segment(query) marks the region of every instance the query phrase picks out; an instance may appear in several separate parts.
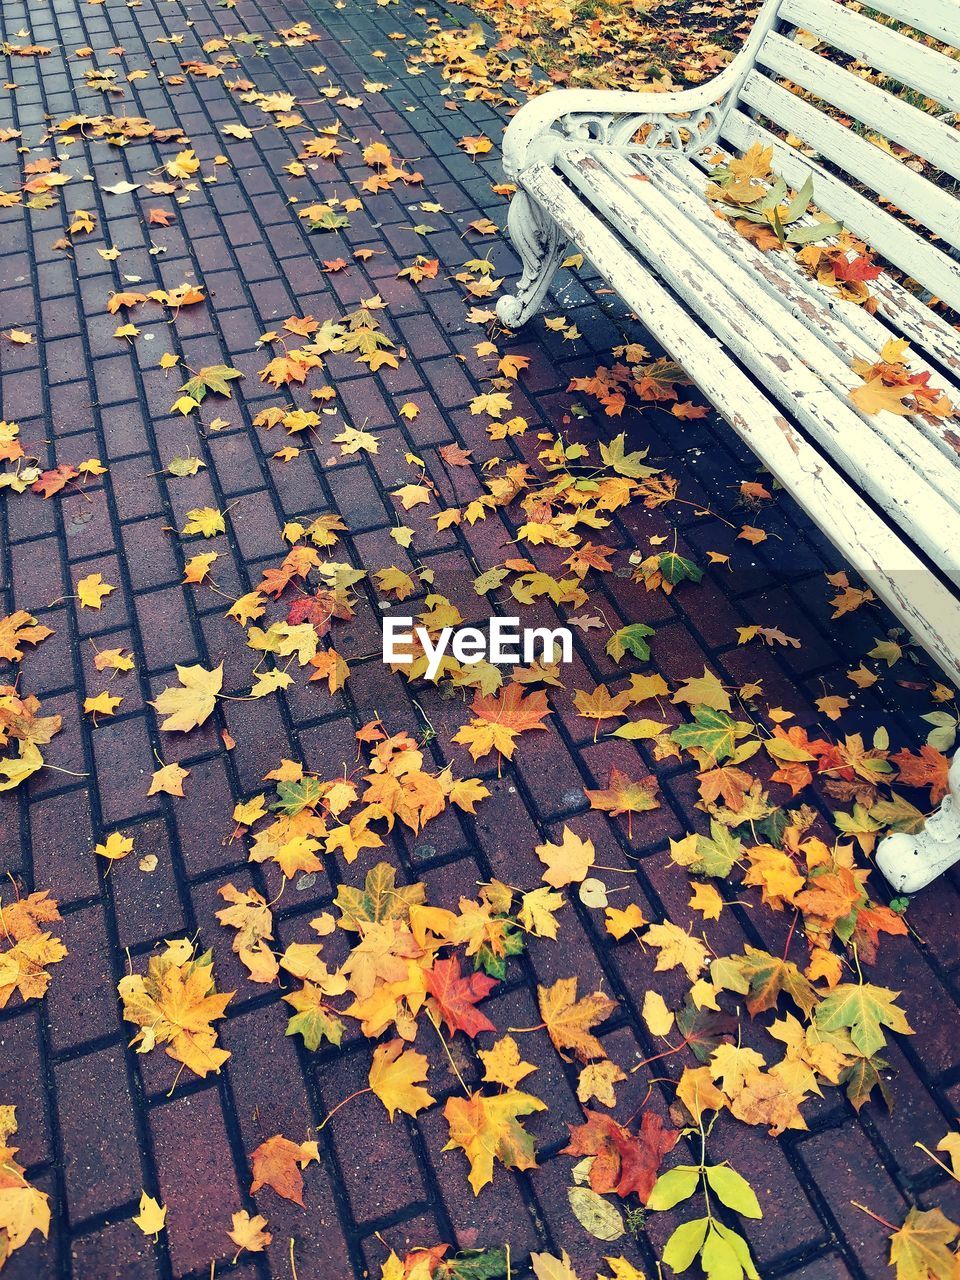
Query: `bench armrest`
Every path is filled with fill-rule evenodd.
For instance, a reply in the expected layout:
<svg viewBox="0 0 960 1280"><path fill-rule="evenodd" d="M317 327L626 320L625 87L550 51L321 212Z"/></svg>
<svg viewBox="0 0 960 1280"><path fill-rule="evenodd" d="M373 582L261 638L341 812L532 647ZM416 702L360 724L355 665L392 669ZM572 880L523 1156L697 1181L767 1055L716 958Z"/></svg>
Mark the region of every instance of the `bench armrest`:
<svg viewBox="0 0 960 1280"><path fill-rule="evenodd" d="M669 131L677 140L677 148L681 150L680 131L693 134L706 109L716 104L702 91L708 86L698 86L695 90L674 92L639 92L608 90L553 90L527 102L510 122L503 136L503 162L506 172L513 177L536 161L551 161L550 146L562 139L626 144L643 125L652 124L658 144Z"/></svg>

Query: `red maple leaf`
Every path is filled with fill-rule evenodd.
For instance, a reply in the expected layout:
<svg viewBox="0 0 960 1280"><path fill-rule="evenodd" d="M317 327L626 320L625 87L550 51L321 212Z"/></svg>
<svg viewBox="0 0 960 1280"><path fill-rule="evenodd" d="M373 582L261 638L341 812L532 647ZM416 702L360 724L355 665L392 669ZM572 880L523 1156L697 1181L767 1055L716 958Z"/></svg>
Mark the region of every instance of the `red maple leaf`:
<svg viewBox="0 0 960 1280"><path fill-rule="evenodd" d="M588 1110L586 1123L570 1127L570 1142L562 1154L595 1157L590 1172L590 1186L599 1194L614 1192L624 1197L635 1191L644 1204L648 1201L663 1157L674 1147L680 1136L679 1132L665 1127L659 1115L651 1112L644 1112L639 1135L634 1135L608 1115Z"/></svg>
<svg viewBox="0 0 960 1280"><path fill-rule="evenodd" d="M353 611L336 593L319 588L314 594L298 598L292 602L288 611L287 620L291 625L299 625L307 622L312 623L321 639L330 631L331 623L334 618L345 620L353 617Z"/></svg>
<svg viewBox="0 0 960 1280"><path fill-rule="evenodd" d="M494 1024L474 1006L497 985L495 980L478 972L472 972L468 978L461 977L459 959L455 956L449 959L437 961L432 970L426 972L424 978L426 989L435 1001L437 1010L451 1033L461 1030L472 1038L482 1031L495 1031Z"/></svg>
<svg viewBox="0 0 960 1280"><path fill-rule="evenodd" d="M30 488L32 492L41 494L44 498L48 498L61 491L68 483L79 475L78 469L72 465L63 464L54 469L43 472Z"/></svg>
<svg viewBox="0 0 960 1280"><path fill-rule="evenodd" d="M861 255L850 260L841 252L833 261L832 265L835 278L842 281L859 282L876 279L882 274L882 268L873 264L868 255Z"/></svg>

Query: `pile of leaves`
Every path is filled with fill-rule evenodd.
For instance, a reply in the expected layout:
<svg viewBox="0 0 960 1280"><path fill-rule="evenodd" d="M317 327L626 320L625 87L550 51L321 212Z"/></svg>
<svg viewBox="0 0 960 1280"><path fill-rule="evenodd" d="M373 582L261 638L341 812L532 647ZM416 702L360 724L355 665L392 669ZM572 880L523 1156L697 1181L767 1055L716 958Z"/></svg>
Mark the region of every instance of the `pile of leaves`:
<svg viewBox="0 0 960 1280"><path fill-rule="evenodd" d="M674 2L649 4L646 0L585 0L577 5L555 0L471 0L471 7L496 29L500 39L488 53L479 27L464 34L443 29L424 43L424 59L442 66L448 78L480 91L477 96L496 96L497 85L507 81L522 91L537 91L550 83L567 87L649 90L697 84L724 69L744 39L760 6L751 0L737 0L733 3L691 6Z"/></svg>

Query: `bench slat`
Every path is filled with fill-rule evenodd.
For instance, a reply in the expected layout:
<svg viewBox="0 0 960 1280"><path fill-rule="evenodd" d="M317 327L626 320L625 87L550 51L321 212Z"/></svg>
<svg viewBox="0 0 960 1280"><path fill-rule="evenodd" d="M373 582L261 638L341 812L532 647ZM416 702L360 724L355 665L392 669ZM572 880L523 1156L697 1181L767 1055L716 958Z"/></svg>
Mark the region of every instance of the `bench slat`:
<svg viewBox="0 0 960 1280"><path fill-rule="evenodd" d="M809 172L813 174L818 206L831 214L874 249L954 309L960 312L960 265L934 246L923 240L907 227L817 163L790 147L743 112L731 111L725 119L720 133L736 150L746 151L755 140L774 149L774 169L793 186L799 188ZM864 144L879 160L885 158L877 148Z"/></svg>
<svg viewBox="0 0 960 1280"><path fill-rule="evenodd" d="M732 353L784 404L820 445L956 583L960 584L960 513L925 479L925 471L940 468L943 460L927 441L907 438L901 447L912 454L908 464L884 437L883 414L866 422L811 370L798 352L814 340L785 310L763 301L754 282L724 254L717 251L700 229L683 217L649 182L633 182L629 197L592 154L570 148L558 152L559 165L606 218L619 229L687 305L693 308ZM903 427L894 420L893 427L903 439ZM822 343L816 360L824 362ZM780 337L790 334L791 347Z"/></svg>
<svg viewBox="0 0 960 1280"><path fill-rule="evenodd" d="M705 233L751 273L760 288L791 311L794 317L849 365L855 357L875 361L880 348L893 335L882 321L854 303L821 287L803 273L790 252L763 252L741 235L729 221L717 217L703 197L705 174L684 157L657 157L656 163L645 167L652 180L690 217L695 218ZM960 460L960 431L953 422L931 422L920 416L911 416L908 421L956 465ZM912 350L910 364L912 372L927 372L955 404L960 404L960 390ZM960 476L950 470L949 499L959 504ZM603 160L606 167L614 169L616 157Z"/></svg>
<svg viewBox="0 0 960 1280"><path fill-rule="evenodd" d="M956 0L870 0L870 7L912 28L923 32L954 48L960 46L960 14Z"/></svg>
<svg viewBox="0 0 960 1280"><path fill-rule="evenodd" d="M781 19L809 31L844 52L914 88L954 111L960 111L960 64L943 54L831 0L783 0L779 13ZM927 0L911 0L916 9Z"/></svg>
<svg viewBox="0 0 960 1280"><path fill-rule="evenodd" d="M843 557L873 588L954 682L960 684L960 657L955 640L960 633L960 604L897 534L850 486L827 459L823 458L735 364L714 337L706 333L601 220L590 212L556 172L540 164L522 173L523 187L541 204L569 238L578 245L600 273L703 392L736 433L744 440L833 542Z"/></svg>
<svg viewBox="0 0 960 1280"><path fill-rule="evenodd" d="M886 153L758 72L754 71L747 76L740 94L741 101L803 139L822 156L955 247L960 246L960 202Z"/></svg>
<svg viewBox="0 0 960 1280"><path fill-rule="evenodd" d="M772 32L758 50L758 62L874 130L890 141L905 147L954 177L960 178L960 133L934 117L790 40Z"/></svg>

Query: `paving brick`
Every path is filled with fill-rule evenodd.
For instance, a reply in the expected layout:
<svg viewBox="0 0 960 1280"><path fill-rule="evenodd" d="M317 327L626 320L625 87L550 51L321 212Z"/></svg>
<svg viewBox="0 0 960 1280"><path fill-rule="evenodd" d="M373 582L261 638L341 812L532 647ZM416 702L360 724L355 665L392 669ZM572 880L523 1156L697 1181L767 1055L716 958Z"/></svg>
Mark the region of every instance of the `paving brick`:
<svg viewBox="0 0 960 1280"><path fill-rule="evenodd" d="M212 1260L231 1257L231 1247L226 1235L233 1214L242 1207L218 1092L215 1086L152 1109L150 1122L155 1148L161 1202L167 1207L167 1237L175 1273L208 1269Z"/></svg>
<svg viewBox="0 0 960 1280"><path fill-rule="evenodd" d="M390 1246L512 1244L515 1275L530 1248L567 1249L580 1276L597 1275L603 1253L621 1252L652 1277L665 1239L685 1211L649 1215L637 1241L595 1242L568 1212L571 1159L554 1153L579 1117L575 1071L540 1032L516 1033L548 1111L529 1119L543 1167L520 1177L498 1166L492 1187L473 1197L461 1151L444 1152L443 1097L461 1088L440 1040L425 1025L415 1047L427 1055L437 1107L391 1124L369 1093L350 1102L319 1135L324 1162L305 1171L307 1213L266 1190L249 1199L249 1152L273 1131L304 1138L341 1098L365 1085L371 1047L349 1018L342 1052L309 1053L286 1030L282 988L251 984L215 914L224 881L280 894L277 868L247 865L248 837L231 838L233 804L265 789L262 775L286 755L324 778L361 774L353 731L374 716L421 739L430 765L484 780L491 793L472 816L448 810L415 835L400 824L352 863L331 855L318 876L296 878L274 902L276 949L312 937L309 920L383 858L425 885L429 902L454 910L492 875L523 891L543 884L535 845L567 824L593 840L611 900L703 934L716 954L737 953L748 940L783 953L791 915L732 905L707 925L689 906L689 877L668 859L669 839L707 826L694 770L578 716L568 693L656 669L675 682L709 667L731 685L762 681L757 708L782 705L806 727L833 731L813 703L826 689L852 696L846 675L889 623L873 609L833 622L824 572L839 567L834 551L783 493L755 517L736 505L737 484L758 474L757 459L712 416L683 424L654 406L612 422L583 394L586 417L572 414L568 380L590 375L626 333L659 352L591 269L560 275L549 302L582 328L573 344L538 321L498 345L531 360L509 397L530 425L525 435L497 442L468 405L495 373L452 274L467 257L489 252L497 275L513 278L519 263L506 237L479 238L467 225L483 213L505 224L507 203L491 195L506 110L446 93L435 67L407 69L412 43L386 40L379 18L358 8L309 13L300 0L265 0L248 15L198 0L182 32L156 0L131 12L61 0L54 16L12 1L2 21L53 48L42 62L15 58L16 98L0 95L0 116L32 145L50 118L101 110L69 50L89 44L99 66L122 44L125 68L154 59L158 74L126 85L122 111L185 130L203 165L188 202L143 193L182 143L81 144L98 189L130 176L139 193L104 197L100 226L65 255L51 247L84 194L70 184L52 209L5 212L0 269L5 321L38 332L34 346L4 345L2 406L45 465L99 455L110 474L51 500L9 494L4 607L34 610L56 633L7 675L65 721L44 754L51 766L0 802L0 868L72 905L60 930L70 949L42 1006L12 1002L0 1021L0 1063L19 1111L21 1148L55 1198L52 1237L13 1254L9 1275L197 1279L233 1256L226 1234L233 1209L261 1207L275 1236L267 1257L240 1259L237 1278L288 1275L291 1238L300 1277L378 1275ZM731 554L734 572L710 567L700 587L648 592L625 571L588 576L586 613L653 626L652 663L612 662L605 628L580 633L546 732L523 735L512 763L450 745L470 700L390 673L378 659L383 611L361 584L355 618L335 623L331 640L352 665L349 683L333 697L293 666L294 688L258 701L223 701L205 725L185 735L161 731L143 699L174 683L173 665L224 663L225 693L245 698L258 657L225 609L284 556L283 522L338 511L351 530L323 559L430 569L431 587L479 621L510 597L478 598L472 584L478 571L525 553L547 574L564 577L567 549L515 545L517 509L439 531L431 516L479 496L488 460L523 461L539 474L543 432L591 446L618 431L679 481L681 496L737 523L754 517L771 535L756 549L692 506L631 504L593 538L624 552L673 544L706 566L711 549ZM889 940L868 978L899 990L917 1034L889 1046L892 1116L871 1102L856 1118L838 1089L803 1104L812 1131L780 1140L721 1118L710 1141L757 1185L767 1215L747 1228L762 1272L783 1280L868 1280L888 1273L885 1231L849 1205L853 1198L900 1222L909 1194L960 1217L960 1199L913 1142L937 1143L956 1099L956 877L911 901L911 938ZM572 976L621 1000L604 1048L626 1070L661 1050L638 1014L651 986L677 1007L690 985L681 970L655 971L656 952L629 936L617 944L569 886L556 942L532 937L484 1007L500 1029L537 1024L536 984ZM214 950L218 989L237 992L219 1034L232 1055L221 1079L198 1084L164 1053L128 1052L114 984L131 951L137 972L158 936L194 936ZM262 92L290 92L310 131L340 122L344 156L309 169L319 198L353 192L370 174L356 147L381 138L424 174L423 186L366 194L343 232L312 237L295 214L308 189L283 170L302 147L302 131L263 127L263 111L225 87L246 77ZM378 292L387 304L377 318L405 358L372 374L351 352L329 353L306 385L277 389L259 377L268 357L260 336L292 314L337 318ZM883 722L896 746L919 744L930 688L911 667L913 690L890 678L854 695L842 729L869 736ZM124 275L151 287L202 281L210 301L174 312L149 304L131 313L141 331L136 343L120 343L104 300ZM332 386L336 406L290 464L270 456L287 438L247 424L267 405L316 406L311 390ZM612 767L659 777L660 808L627 821L589 810L583 788L606 786ZM617 1088L617 1119L670 1104L687 1053L633 1071ZM108 684L125 698L117 721L84 718L81 699L105 686L89 642L134 650L137 672ZM211 394L195 414L170 411L185 371L223 362L243 372L229 401ZM423 199L442 203L427 250L442 260L438 278L416 286L396 274L416 252L409 228ZM169 1210L168 1229L155 1246L129 1220L142 1185L158 1192ZM190 769L183 799L146 797L155 750ZM737 625L774 624L802 640L798 651L737 644ZM195 506L226 508L227 533L206 541L177 534ZM435 488L430 504L405 513L393 493L418 474L405 455L419 455ZM118 588L96 612L71 599L77 578L98 571ZM91 846L114 828L134 836L135 856L99 868ZM375 432L380 451L346 458L330 440L346 422ZM416 43L434 29L436 17L402 1L390 22ZM291 29L308 19L321 39L248 46L240 36ZM212 585L182 586L183 559L216 550ZM449 1049L470 1088L481 1079L476 1046L457 1034ZM239 65L207 80L182 65L213 60L221 36ZM487 133L496 150L478 164L457 145L463 133ZM763 1017L741 1023L740 1041L771 1055ZM748 763L777 803L788 799L764 755ZM448 467L437 447L455 440L473 451L473 468ZM677 724L688 712L665 700L631 711ZM13 145L0 160L0 189L13 189L22 177ZM196 477L172 478L162 469L187 454L207 463ZM359 108L317 93L316 64ZM349 939L339 930L323 942L330 966L345 960ZM143 225L153 203L175 214L169 229ZM56 1179L45 1165L55 1135L64 1152ZM389 537L398 522L415 531L409 552ZM560 614L541 603L524 620L555 623ZM238 119L256 130L251 140L222 133ZM814 788L804 797L830 812L837 800ZM180 369L158 369L159 354L176 350ZM96 252L112 243L124 251L116 266ZM126 1088L129 1068L138 1080L136 1117ZM269 606L264 626L286 614L287 599ZM137 1153L135 1118L154 1139ZM321 261L341 254L347 269L326 273ZM155 873L139 871L144 852L159 856Z"/></svg>
<svg viewBox="0 0 960 1280"><path fill-rule="evenodd" d="M829 1198L831 1211L840 1227L846 1241L867 1276L881 1275L887 1260L889 1231L874 1219L855 1207L852 1202L867 1203L872 1212L891 1222L900 1223L905 1216L907 1205L870 1146L864 1143L857 1127L848 1125L841 1129L818 1134L797 1145L799 1158L815 1185L824 1188Z"/></svg>
<svg viewBox="0 0 960 1280"><path fill-rule="evenodd" d="M137 1156L137 1136L127 1082L123 1047L118 1046L58 1063L55 1074L64 1156L64 1173L68 1214L73 1224L138 1198L143 1185L143 1176Z"/></svg>
<svg viewBox="0 0 960 1280"><path fill-rule="evenodd" d="M84 789L78 788L31 805L29 811L34 876L37 885L47 887L62 904L98 893L99 883L93 853L94 839L89 808L89 795ZM64 857L65 846L70 850L70 856Z"/></svg>
<svg viewBox="0 0 960 1280"><path fill-rule="evenodd" d="M28 1008L0 1024L0 1067L7 1096L15 1100L18 1130L12 1141L19 1147L18 1161L25 1166L37 1164L51 1157L49 1101L44 1085L46 1073L42 1053L38 1012Z"/></svg>
<svg viewBox="0 0 960 1280"><path fill-rule="evenodd" d="M74 1240L70 1250L76 1276L97 1276L99 1280L155 1280L161 1273L154 1246L131 1220L109 1224L100 1230Z"/></svg>
<svg viewBox="0 0 960 1280"><path fill-rule="evenodd" d="M395 1124L382 1125L378 1109L383 1105L371 1094L365 1094L352 1102L332 1119L329 1125L340 1173L356 1219L361 1222L390 1216L406 1206L427 1200L427 1194L405 1118L398 1116ZM347 1095L366 1086L370 1060L369 1052L365 1048L337 1060L335 1069L322 1073L318 1082L323 1105L328 1111ZM357 1131L369 1135L361 1150L356 1143Z"/></svg>
<svg viewBox="0 0 960 1280"><path fill-rule="evenodd" d="M97 904L66 914L55 930L68 950L69 968L64 971L65 960L55 973L46 1000L51 1045L55 1051L63 1051L93 1039L118 1032L120 1027L119 1006L111 960L112 954L103 908Z"/></svg>

